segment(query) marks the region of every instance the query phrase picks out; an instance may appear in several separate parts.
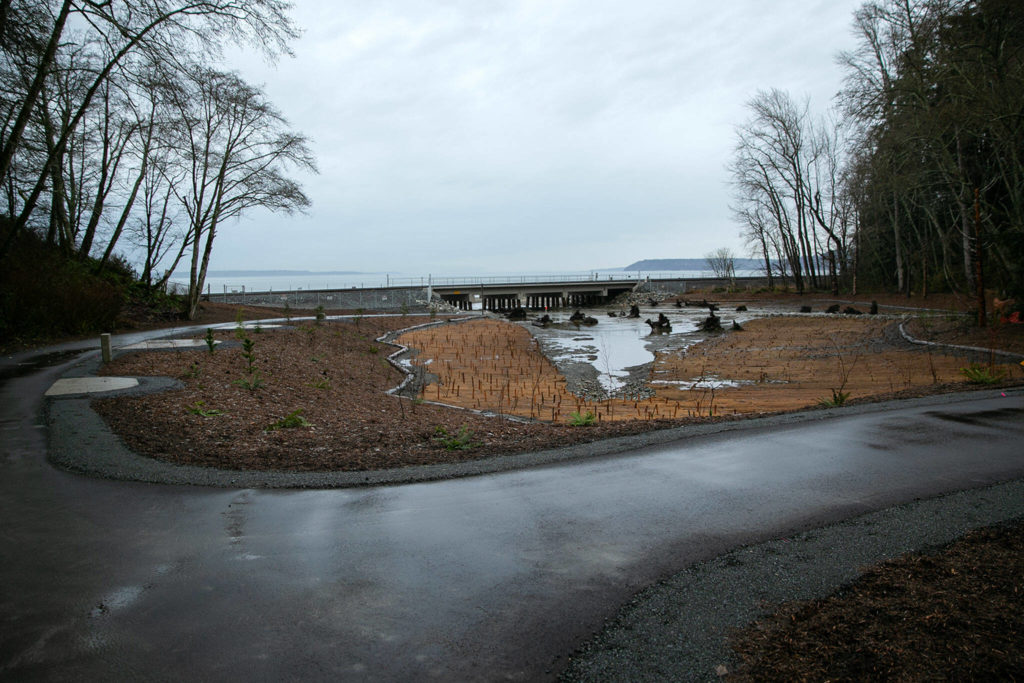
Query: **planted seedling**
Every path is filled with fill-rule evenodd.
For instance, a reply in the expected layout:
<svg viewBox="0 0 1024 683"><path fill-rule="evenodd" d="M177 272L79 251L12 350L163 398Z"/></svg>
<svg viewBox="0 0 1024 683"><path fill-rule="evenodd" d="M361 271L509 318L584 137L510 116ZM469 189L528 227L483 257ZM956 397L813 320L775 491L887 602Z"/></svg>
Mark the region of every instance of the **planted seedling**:
<svg viewBox="0 0 1024 683"><path fill-rule="evenodd" d="M268 426L267 431L273 431L281 429L287 429L312 426L311 423L302 416L302 408L292 412Z"/></svg>
<svg viewBox="0 0 1024 683"><path fill-rule="evenodd" d="M258 370L254 370L250 375L241 379L234 381L233 384L244 388L250 391L254 391L264 386L265 382Z"/></svg>
<svg viewBox="0 0 1024 683"><path fill-rule="evenodd" d="M820 406L828 408L839 407L845 404L850 396L850 392L845 392L834 389L832 389L832 399L822 399L818 402Z"/></svg>
<svg viewBox="0 0 1024 683"><path fill-rule="evenodd" d="M239 340L243 340L246 336L243 313L242 309L238 308L236 315L236 321L235 335Z"/></svg>
<svg viewBox="0 0 1024 683"><path fill-rule="evenodd" d="M444 447L447 451L460 450L469 450L481 444L473 441L473 433L464 425L461 426L456 434L452 434L443 426L435 426L433 441Z"/></svg>
<svg viewBox="0 0 1024 683"><path fill-rule="evenodd" d="M205 418L225 414L221 410L205 407L205 402L201 401L196 401L192 406L188 407L188 411L192 414L198 415Z"/></svg>
<svg viewBox="0 0 1024 683"><path fill-rule="evenodd" d="M997 384L1005 378L1005 371L991 366L987 366L973 363L967 367L961 369L960 373L971 383L986 385Z"/></svg>
<svg viewBox="0 0 1024 683"><path fill-rule="evenodd" d="M204 340L207 346L209 354L212 355L214 354L216 346L216 342L212 328L208 328L205 335Z"/></svg>

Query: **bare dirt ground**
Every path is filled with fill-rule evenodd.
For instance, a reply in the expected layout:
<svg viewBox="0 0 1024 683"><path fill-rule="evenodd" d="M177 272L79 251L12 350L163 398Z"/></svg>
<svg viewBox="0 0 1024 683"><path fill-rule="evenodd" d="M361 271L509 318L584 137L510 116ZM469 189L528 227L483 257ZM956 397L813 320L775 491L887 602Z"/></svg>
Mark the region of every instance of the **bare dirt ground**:
<svg viewBox="0 0 1024 683"><path fill-rule="evenodd" d="M1006 357L987 358L977 352L921 346L908 343L898 332L899 319L864 316L810 317L776 317L753 320L740 331L725 331L684 351L667 348L658 353L650 376L657 394L652 399L587 401L570 392L565 378L547 361L526 329L493 320L472 321L455 326L417 330L401 335L401 343L420 350L415 361L435 377L420 394L423 398L452 405L562 423L576 415L591 413L600 422L766 414L814 407L822 402L845 403L968 388L962 368L992 362L991 373L1010 382L1024 380L1024 367ZM923 324L919 333L932 338L961 332L962 319Z"/></svg>

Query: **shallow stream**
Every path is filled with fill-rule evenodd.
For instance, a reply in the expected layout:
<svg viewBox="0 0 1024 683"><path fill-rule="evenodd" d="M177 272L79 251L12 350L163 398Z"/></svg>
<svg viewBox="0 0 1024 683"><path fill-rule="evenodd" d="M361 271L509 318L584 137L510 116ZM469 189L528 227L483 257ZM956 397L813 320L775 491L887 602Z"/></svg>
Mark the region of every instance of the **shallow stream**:
<svg viewBox="0 0 1024 683"><path fill-rule="evenodd" d="M587 385L595 383L608 395L639 396L641 385L645 385L657 351L664 349L685 349L707 338L708 334L698 329L698 325L708 316L708 309L693 307L656 306L640 308L640 318L612 317L608 315L609 308L581 309L583 313L598 320L598 325L576 325L568 321L573 312L569 309L549 313L553 322L548 328L534 327L532 320L541 314L534 313L523 325L537 338L543 352L567 378L570 390L576 393L587 393ZM734 320L741 322L757 316L757 312L743 313L719 310L723 326L730 326ZM645 319L657 320L659 312L665 314L673 326L670 332L652 332Z"/></svg>

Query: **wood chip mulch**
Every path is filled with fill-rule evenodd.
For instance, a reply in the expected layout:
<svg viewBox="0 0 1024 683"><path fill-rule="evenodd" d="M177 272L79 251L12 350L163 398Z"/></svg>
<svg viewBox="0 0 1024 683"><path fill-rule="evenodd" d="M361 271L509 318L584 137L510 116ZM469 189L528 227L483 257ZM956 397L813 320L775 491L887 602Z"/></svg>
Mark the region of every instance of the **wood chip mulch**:
<svg viewBox="0 0 1024 683"><path fill-rule="evenodd" d="M385 393L405 377L386 360L397 348L374 341L387 332L430 321L427 317L366 318L353 322L297 323L297 329L248 330L245 334L254 342L255 367L264 385L252 390L240 385L250 376L237 333L231 329L214 333L221 344L212 355L204 345L190 350L132 352L119 357L103 368L102 375L168 376L180 379L186 388L142 397L131 396L94 400L93 406L134 452L169 462L238 470L353 471L470 460L493 455L536 451L672 426L684 421L635 422L574 427L565 424L523 423L398 398ZM309 426L272 429L273 424L297 413ZM465 449L451 442L463 433Z"/></svg>
<svg viewBox="0 0 1024 683"><path fill-rule="evenodd" d="M1024 521L978 530L936 552L905 556L869 569L857 581L825 599L784 605L779 611L736 634L732 644L744 665L728 678L737 681L796 681L859 680L911 681L929 680L1000 681L1024 680L1024 552Z"/></svg>

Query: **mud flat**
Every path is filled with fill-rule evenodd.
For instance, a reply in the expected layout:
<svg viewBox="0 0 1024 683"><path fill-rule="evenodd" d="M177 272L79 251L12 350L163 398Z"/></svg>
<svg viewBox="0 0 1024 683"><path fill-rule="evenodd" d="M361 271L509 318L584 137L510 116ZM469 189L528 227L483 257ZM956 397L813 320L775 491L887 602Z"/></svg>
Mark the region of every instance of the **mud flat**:
<svg viewBox="0 0 1024 683"><path fill-rule="evenodd" d="M550 421L564 421L572 413L593 412L599 420L650 419L770 413L894 394L924 392L963 381L962 369L982 360L977 352L916 346L903 339L898 330L900 316L781 315L779 307L767 306L740 312L718 311L726 331L706 334L697 325L708 313L703 309L656 308L642 311L640 320L611 317L601 310L598 325L577 327L568 323L568 312L552 316L554 323L546 328L489 320L404 335L401 343L419 349L421 362L431 361L439 382L425 387L422 397L444 403ZM652 335L643 320L664 311L673 323L672 333ZM1011 379L1024 379L1024 368L1006 357L994 370ZM738 331L730 330L733 319L744 328Z"/></svg>

